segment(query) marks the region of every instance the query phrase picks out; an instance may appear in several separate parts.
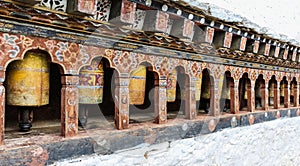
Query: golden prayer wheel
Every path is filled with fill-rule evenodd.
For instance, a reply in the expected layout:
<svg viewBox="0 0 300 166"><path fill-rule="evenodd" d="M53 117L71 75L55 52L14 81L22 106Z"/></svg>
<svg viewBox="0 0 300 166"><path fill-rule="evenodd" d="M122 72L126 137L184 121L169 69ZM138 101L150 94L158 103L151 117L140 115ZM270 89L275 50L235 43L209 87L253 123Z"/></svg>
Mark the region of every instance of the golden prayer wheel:
<svg viewBox="0 0 300 166"><path fill-rule="evenodd" d="M248 99L248 91L250 90L249 83L246 82L245 84L245 88L244 99Z"/></svg>
<svg viewBox="0 0 300 166"><path fill-rule="evenodd" d="M23 60L12 62L8 70L7 79L7 104L15 106L40 106L44 105L49 104L49 64L45 55L40 53L32 52L28 52L25 56Z"/></svg>
<svg viewBox="0 0 300 166"><path fill-rule="evenodd" d="M144 103L145 96L146 80L146 74L147 70L146 66L140 65L137 69L132 72L130 76L129 90L130 104L139 105L145 104Z"/></svg>
<svg viewBox="0 0 300 166"><path fill-rule="evenodd" d="M185 100L186 94L185 89L186 91L185 86L185 76L181 75L179 76L181 77L177 77L177 81L179 86L180 87L176 89L176 98L179 100Z"/></svg>
<svg viewBox="0 0 300 166"><path fill-rule="evenodd" d="M169 74L167 78L167 101L170 102L174 102L176 99L176 90L177 76L177 72L178 71L174 70L170 73Z"/></svg>
<svg viewBox="0 0 300 166"><path fill-rule="evenodd" d="M205 77L202 82L203 89L202 90L201 98L208 99L210 99L210 85L209 76L202 76Z"/></svg>
<svg viewBox="0 0 300 166"><path fill-rule="evenodd" d="M224 79L223 84L223 88L222 86L223 91L221 97L223 99L224 103L223 112L228 112L228 109L230 109L230 97L231 99L230 92L230 84L228 80L226 79Z"/></svg>
<svg viewBox="0 0 300 166"><path fill-rule="evenodd" d="M201 97L201 93L202 79L202 74L200 74L198 78L197 76L196 85L195 99L198 101L199 101Z"/></svg>
<svg viewBox="0 0 300 166"><path fill-rule="evenodd" d="M47 55L41 53L35 52L27 52L23 60L16 61L11 63L8 68L7 73L7 104L14 106L22 106L19 109L19 127L21 131L26 131L30 130L33 117L33 111L34 107L39 106L45 105L49 104L49 64L47 60Z"/></svg>
<svg viewBox="0 0 300 166"><path fill-rule="evenodd" d="M79 103L82 104L97 104L102 103L103 96L104 76L103 63L98 60L93 60L91 65L83 67L80 72L79 75L79 87L78 85L79 93Z"/></svg>
<svg viewBox="0 0 300 166"><path fill-rule="evenodd" d="M280 96L283 97L284 97L284 92L285 84L280 84Z"/></svg>
<svg viewBox="0 0 300 166"><path fill-rule="evenodd" d="M293 96L294 96L294 91L295 87L294 83L291 83L290 88L290 95Z"/></svg>
<svg viewBox="0 0 300 166"><path fill-rule="evenodd" d="M274 105L274 91L275 83L274 82L270 84L269 91L269 103L271 106Z"/></svg>
<svg viewBox="0 0 300 166"><path fill-rule="evenodd" d="M261 89L262 87L262 83L258 83L257 87L256 85L255 88L255 97L260 98L262 97L262 93Z"/></svg>
<svg viewBox="0 0 300 166"><path fill-rule="evenodd" d="M269 89L269 97L272 97L273 99L274 95L274 91L275 83L271 83Z"/></svg>
<svg viewBox="0 0 300 166"><path fill-rule="evenodd" d="M223 90L224 90L222 94L222 98L225 99L230 99L230 89L229 82L227 81L225 81L223 86L224 86Z"/></svg>

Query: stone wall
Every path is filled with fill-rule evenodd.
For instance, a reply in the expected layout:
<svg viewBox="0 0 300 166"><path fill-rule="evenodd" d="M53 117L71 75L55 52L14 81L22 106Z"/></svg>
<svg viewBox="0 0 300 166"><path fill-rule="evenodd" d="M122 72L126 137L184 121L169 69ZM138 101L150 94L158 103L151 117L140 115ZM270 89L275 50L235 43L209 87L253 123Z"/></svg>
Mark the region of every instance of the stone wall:
<svg viewBox="0 0 300 166"><path fill-rule="evenodd" d="M143 144L133 148L116 152L112 155L90 156L84 157L77 159L58 162L56 165L135 165L209 165L296 165L300 164L300 146L299 148L300 141L299 137L300 133L300 117L296 117L294 118L283 118L268 122L260 123L249 126L233 128L228 128L221 131L192 138L163 143L155 145L151 145Z"/></svg>

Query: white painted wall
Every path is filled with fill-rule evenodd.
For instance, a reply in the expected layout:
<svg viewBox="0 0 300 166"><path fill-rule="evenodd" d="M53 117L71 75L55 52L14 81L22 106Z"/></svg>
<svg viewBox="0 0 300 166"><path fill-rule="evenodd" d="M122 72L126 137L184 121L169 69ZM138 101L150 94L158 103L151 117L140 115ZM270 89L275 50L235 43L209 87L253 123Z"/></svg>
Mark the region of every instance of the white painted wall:
<svg viewBox="0 0 300 166"><path fill-rule="evenodd" d="M138 147L117 152L111 155L98 156L96 155L84 157L77 159L59 162L55 164L61 166L70 165L68 166L90 165L155 165L164 166L175 165L300 165L300 117L281 119L263 123L261 123L250 126L227 129L214 133L193 138L175 141L170 143L168 142L156 145L141 145Z"/></svg>

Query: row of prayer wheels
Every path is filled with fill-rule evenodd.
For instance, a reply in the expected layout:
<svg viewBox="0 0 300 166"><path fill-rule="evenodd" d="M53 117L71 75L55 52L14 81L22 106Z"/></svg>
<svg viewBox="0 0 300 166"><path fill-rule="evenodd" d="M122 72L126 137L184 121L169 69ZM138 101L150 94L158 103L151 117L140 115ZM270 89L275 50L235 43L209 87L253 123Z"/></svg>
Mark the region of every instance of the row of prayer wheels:
<svg viewBox="0 0 300 166"><path fill-rule="evenodd" d="M19 126L22 131L27 131L31 129L32 113L33 109L37 107L49 104L50 66L46 55L40 52L29 51L31 52L27 52L23 60L12 62L9 67L7 78L7 105L18 106L20 107L20 113ZM88 104L102 104L104 83L104 71L103 64L100 58L98 59L94 59L91 64L82 68L79 75L79 100L80 108L79 116L80 124L85 125L87 121ZM140 65L136 70L131 73L130 78L129 90L130 104L141 105L144 103L145 95L147 66ZM167 90L168 102L173 102L176 98L177 71L175 69L169 76ZM196 100L200 100L201 95L200 90L201 92L202 74L197 81ZM209 85L201 96L209 98ZM184 98L184 87L181 87L182 94L179 96L177 92L177 98Z"/></svg>
<svg viewBox="0 0 300 166"><path fill-rule="evenodd" d="M32 126L31 122L32 122L33 109L42 106L49 104L50 72L50 66L47 57L47 55L40 52L31 51L27 52L23 60L15 61L10 64L7 73L7 80L6 84L7 88L7 94L6 105L19 106L19 127L21 131L28 131ZM79 115L80 124L85 125L87 121L88 106L92 104L101 104L103 99L104 77L104 72L103 63L100 58L93 60L91 64L82 68L79 74L79 84L78 88L79 92L79 102L80 106ZM140 105L144 103L146 80L146 75L147 67L141 65L131 74L130 81L130 104Z"/></svg>
<svg viewBox="0 0 300 166"><path fill-rule="evenodd" d="M46 55L40 52L29 51L31 52L27 52L23 60L13 62L9 65L7 77L7 105L18 106L20 107L20 113L19 126L23 131L27 131L31 128L32 112L33 108L49 104L49 93L50 75L49 77L50 69L49 62ZM80 111L79 116L80 124L84 126L87 121L88 106L92 104L100 104L103 100L104 76L104 65L100 58L93 60L90 65L84 67L80 70L79 79L79 97ZM131 73L130 78L129 90L130 104L139 105L144 104L145 96L146 82L147 66L141 65ZM184 99L185 91L184 86L180 87L181 93L178 93L177 83L180 81L178 77L178 72L175 68L167 77L167 102L173 102L177 99ZM210 98L210 83L208 74L200 74L196 81L196 93L195 97L198 102L200 99L209 100ZM228 83L226 83L225 93L222 93L222 98L230 99L230 95ZM274 97L273 91L270 90L270 97ZM274 85L273 84L269 87L272 89Z"/></svg>

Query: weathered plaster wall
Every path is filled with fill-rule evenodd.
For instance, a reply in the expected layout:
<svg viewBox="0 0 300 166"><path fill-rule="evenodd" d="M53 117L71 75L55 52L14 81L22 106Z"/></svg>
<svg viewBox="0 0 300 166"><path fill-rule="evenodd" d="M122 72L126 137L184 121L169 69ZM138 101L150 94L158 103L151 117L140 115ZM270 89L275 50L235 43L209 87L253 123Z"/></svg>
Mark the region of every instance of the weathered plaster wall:
<svg viewBox="0 0 300 166"><path fill-rule="evenodd" d="M251 126L232 128L210 134L187 139L164 143L150 146L146 145L140 145L140 147L133 148L129 150L125 150L117 152L111 155L82 157L82 158L70 161L65 161L55 164L60 165L131 165L200 165L296 165L300 164L300 138L300 117L293 118L284 118L268 122L256 124Z"/></svg>

